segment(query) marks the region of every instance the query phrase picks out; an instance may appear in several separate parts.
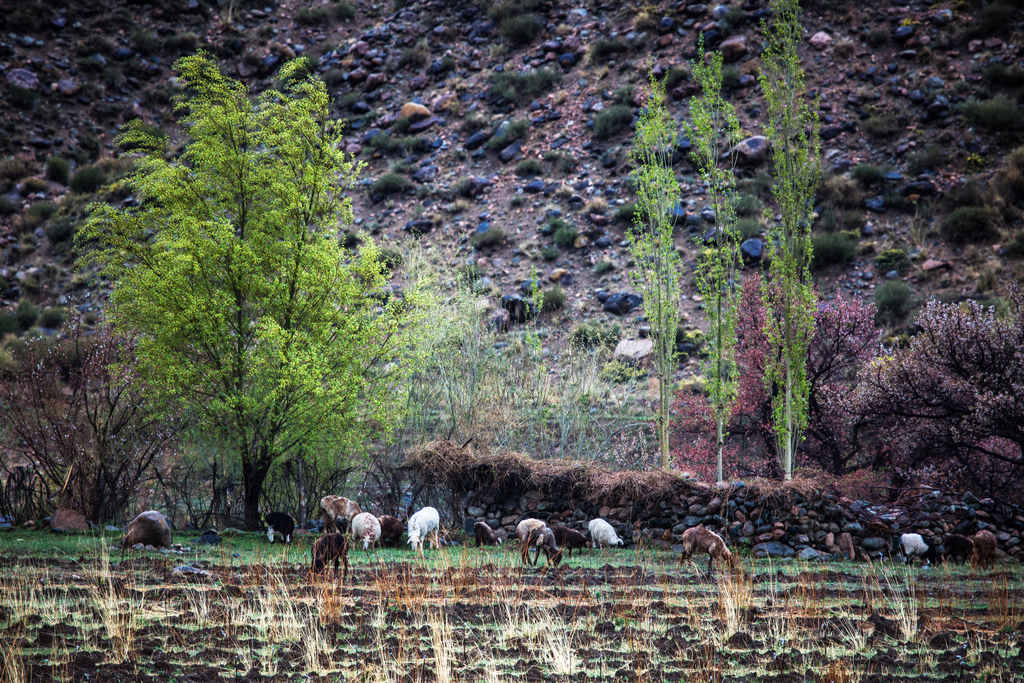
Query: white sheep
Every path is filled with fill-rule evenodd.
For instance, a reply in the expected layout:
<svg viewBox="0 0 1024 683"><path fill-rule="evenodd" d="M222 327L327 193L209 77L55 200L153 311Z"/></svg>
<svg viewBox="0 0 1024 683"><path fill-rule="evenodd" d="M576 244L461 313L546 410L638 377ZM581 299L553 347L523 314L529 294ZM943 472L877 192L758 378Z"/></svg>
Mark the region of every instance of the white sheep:
<svg viewBox="0 0 1024 683"><path fill-rule="evenodd" d="M622 545L623 541L618 537L614 529L608 522L601 518L595 518L588 523L588 528L592 543L594 548L599 548L603 545Z"/></svg>
<svg viewBox="0 0 1024 683"><path fill-rule="evenodd" d="M373 514L366 512L361 512L353 517L351 524L352 534L355 539L361 539L363 543L363 549L367 550L371 545L375 546L380 539L382 530L380 522Z"/></svg>
<svg viewBox="0 0 1024 683"><path fill-rule="evenodd" d="M439 548L438 532L439 528L439 512L434 508L428 506L418 511L408 520L407 531L409 544L413 550L419 550L423 555L423 542L432 531L433 536L432 543L435 549Z"/></svg>
<svg viewBox="0 0 1024 683"><path fill-rule="evenodd" d="M913 557L920 556L924 556L928 551L929 547L925 542L921 534L915 533L903 533L900 538L900 542L906 561L910 561Z"/></svg>

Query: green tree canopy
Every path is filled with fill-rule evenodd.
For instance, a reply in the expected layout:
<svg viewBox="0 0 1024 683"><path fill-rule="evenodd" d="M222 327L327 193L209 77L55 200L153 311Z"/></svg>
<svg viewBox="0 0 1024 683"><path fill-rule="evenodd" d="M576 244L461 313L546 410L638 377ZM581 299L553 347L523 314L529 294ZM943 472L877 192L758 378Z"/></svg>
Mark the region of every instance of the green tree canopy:
<svg viewBox="0 0 1024 683"><path fill-rule="evenodd" d="M186 92L177 106L188 139L179 157L167 156L166 140L137 122L127 126L120 143L144 153L130 181L140 203L132 208L95 204L80 238L113 283L109 314L116 326L136 335L139 367L159 395L186 408L200 428L237 453L242 465L246 525L259 526L259 501L266 476L273 464L306 452L334 458L359 456L368 437L386 434L396 411L407 363L401 362L423 290L412 283L400 297L391 294L375 245L367 241L356 251L345 250L339 242L339 227L352 223L350 192L361 166L341 150L341 124L331 119L329 97L321 79L308 76L308 62L300 58L285 65L278 76L282 86L252 98L242 84L224 76L211 57L202 53L180 59L175 66Z"/></svg>

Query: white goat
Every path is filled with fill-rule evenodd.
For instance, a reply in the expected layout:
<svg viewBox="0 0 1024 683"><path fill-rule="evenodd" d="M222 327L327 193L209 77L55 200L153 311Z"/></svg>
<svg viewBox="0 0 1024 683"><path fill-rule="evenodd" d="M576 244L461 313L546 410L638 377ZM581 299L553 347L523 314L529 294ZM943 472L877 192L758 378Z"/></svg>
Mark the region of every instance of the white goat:
<svg viewBox="0 0 1024 683"><path fill-rule="evenodd" d="M429 533L433 535L432 544L435 549L439 548L438 532L439 528L439 512L434 508L428 506L418 511L409 519L407 527L408 541L412 550L419 550L422 555L424 553L423 544Z"/></svg>
<svg viewBox="0 0 1024 683"><path fill-rule="evenodd" d="M595 518L588 523L588 528L594 548L599 548L603 545L622 545L623 541L618 537L614 529L608 522L601 518Z"/></svg>
<svg viewBox="0 0 1024 683"><path fill-rule="evenodd" d="M375 546L380 539L382 530L381 525L377 517L367 512L361 512L353 517L351 524L352 533L354 538L362 540L364 550L367 550L371 545Z"/></svg>
<svg viewBox="0 0 1024 683"><path fill-rule="evenodd" d="M920 534L916 533L903 533L900 538L900 542L906 561L910 561L913 557L920 556L924 556L928 551L929 547Z"/></svg>

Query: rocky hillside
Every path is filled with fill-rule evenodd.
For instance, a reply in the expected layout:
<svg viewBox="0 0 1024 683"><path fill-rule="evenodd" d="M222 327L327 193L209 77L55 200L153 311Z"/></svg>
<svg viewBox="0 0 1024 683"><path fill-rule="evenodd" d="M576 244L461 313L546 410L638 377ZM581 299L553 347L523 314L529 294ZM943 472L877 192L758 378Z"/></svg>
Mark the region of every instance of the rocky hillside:
<svg viewBox="0 0 1024 683"><path fill-rule="evenodd" d="M129 166L112 144L119 125L137 116L174 134L171 104L176 91L171 65L177 57L202 48L216 54L226 72L261 90L286 58L307 55L332 90L338 116L349 119L348 150L368 163L356 203L358 225L393 250L415 239L437 247L453 270L474 274L493 302L496 325L514 328L532 272L549 293L541 324L552 332L547 342L557 352L561 338L583 320L621 325L624 337L642 336L641 310L629 280L624 231L632 216L628 158L633 123L645 96L648 66L666 78L674 115L682 122L695 89L688 72L698 38L724 54L726 87L748 138L738 150L744 259L756 269L763 253L763 211L770 200L771 177L761 130L764 120L756 74L766 0L632 3L585 0L568 4L535 0L407 2L256 0L113 0L104 3L28 1L3 12L0 52L4 112L0 132L0 334L58 327L72 306L94 321L103 285L74 269L72 238L89 200L134 201L120 179ZM1020 276L1024 242L1019 211L1024 195L1024 152L1016 152L1024 125L1024 46L1019 6L1001 0L989 3L900 1L889 3L804 2L804 66L820 112L824 172L815 228L816 272L826 297L839 290L879 301L882 321L897 329L911 319L913 309L925 296L993 298ZM677 208L679 248L693 259L694 241L714 220L687 154L689 142L681 136L677 166L686 199ZM704 322L689 278L684 325L694 330Z"/></svg>

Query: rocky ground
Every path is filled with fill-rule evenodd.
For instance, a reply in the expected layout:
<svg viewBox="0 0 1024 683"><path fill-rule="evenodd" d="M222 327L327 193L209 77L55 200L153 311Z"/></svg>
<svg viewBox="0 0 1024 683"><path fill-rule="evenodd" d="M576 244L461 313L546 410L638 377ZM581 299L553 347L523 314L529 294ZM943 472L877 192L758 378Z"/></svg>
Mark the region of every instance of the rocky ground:
<svg viewBox="0 0 1024 683"><path fill-rule="evenodd" d="M623 234L632 215L628 160L633 122L644 99L648 69L668 78L672 112L682 122L695 89L687 71L699 37L725 55L727 89L747 138L737 154L746 267L758 268L763 254L764 209L770 207L770 166L760 134L764 119L756 76L766 2L571 3L513 0L493 3L431 1L410 3L176 0L167 4L120 0L102 4L25 2L4 13L0 55L5 111L0 124L0 299L10 331L59 325L73 306L95 320L103 286L73 267L72 236L94 191L110 201L133 201L117 180L129 167L112 146L118 126L136 116L172 132L173 60L202 47L216 54L226 72L261 90L286 58L305 54L330 86L338 116L349 119L348 151L369 163L356 199L357 227L396 250L416 241L437 247L451 270L472 273L489 296L497 324L514 326L520 298L535 273L545 290L560 287L566 299L542 317L552 347L581 320L620 324L627 339L644 333ZM888 322L898 329L925 296L991 298L1019 276L1024 246L1018 204L1024 193L1024 154L1013 160L1024 118L1018 103L1024 78L1019 11L1010 4L910 2L888 4L805 2L803 62L813 97L818 97L825 177L815 225L818 287L826 297L838 291L871 298L882 284L899 280L910 287ZM693 266L694 242L715 219L686 154L689 143L682 135L677 164L685 200L677 207L678 245ZM692 278L687 277L683 324L691 329L704 324ZM948 217L961 208L970 210L951 225Z"/></svg>

